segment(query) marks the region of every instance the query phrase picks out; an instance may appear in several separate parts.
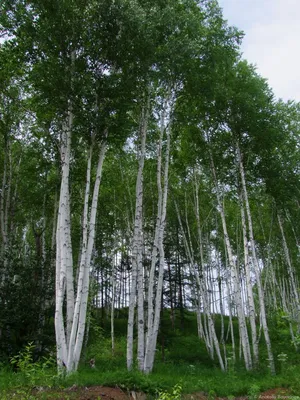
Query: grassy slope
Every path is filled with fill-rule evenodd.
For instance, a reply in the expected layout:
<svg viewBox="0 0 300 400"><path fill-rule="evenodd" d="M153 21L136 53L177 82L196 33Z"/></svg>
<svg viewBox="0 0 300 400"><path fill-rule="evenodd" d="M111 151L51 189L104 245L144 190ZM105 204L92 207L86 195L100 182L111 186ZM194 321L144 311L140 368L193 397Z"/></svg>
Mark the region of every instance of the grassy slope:
<svg viewBox="0 0 300 400"><path fill-rule="evenodd" d="M200 391L225 396L246 394L255 386L261 390L276 387L291 387L296 395L300 395L300 358L291 343L287 328L283 322L274 321L270 325L275 359L281 353L287 354L287 360L284 364L277 362L278 375L274 377L270 375L267 366L267 356L262 337L260 347L261 365L259 370L248 374L241 365L231 366L229 372L222 373L217 364L210 360L204 345L197 337L196 319L195 314L185 311L183 327L180 321L180 316L176 314L176 327L172 330L169 312L165 311L163 316L154 371L151 375L145 376L134 369L130 374L126 370L126 313L123 309L119 314L115 324L116 334L116 344L115 355L112 356L110 346L110 332L109 321L102 321L102 327L98 326L99 316L95 315L92 321L90 337L90 343L84 355L82 364L78 373L67 378L51 378L51 371L43 372L33 369L25 374L13 373L7 369L2 369L0 376L0 390L6 388L27 385L61 385L66 386L76 384L80 386L99 385L117 385L122 388L138 389L150 393L154 393L158 390L164 390L169 389L180 382L184 392L189 393ZM96 358L96 369L89 368L88 363L89 358ZM218 331L220 328L220 317L216 316L216 324ZM226 317L225 324L226 329L228 321ZM229 344L226 352L230 352Z"/></svg>

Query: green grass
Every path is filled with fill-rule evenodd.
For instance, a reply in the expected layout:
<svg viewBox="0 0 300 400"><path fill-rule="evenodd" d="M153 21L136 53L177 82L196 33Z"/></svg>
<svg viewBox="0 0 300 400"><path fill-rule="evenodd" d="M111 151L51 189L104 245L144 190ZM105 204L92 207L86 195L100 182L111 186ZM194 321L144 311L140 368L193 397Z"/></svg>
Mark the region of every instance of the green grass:
<svg viewBox="0 0 300 400"><path fill-rule="evenodd" d="M173 387L180 382L184 393L191 393L199 391L208 393L213 391L219 396L240 395L247 394L250 388L254 385L258 386L261 391L271 388L278 387L291 387L296 395L300 393L300 373L299 368L288 367L284 374L280 374L272 376L266 372L257 372L247 373L243 371L227 373L223 373L217 368L206 368L201 364L195 364L191 365L183 364L169 364L157 363L155 369L151 375L146 376L135 369L129 373L125 367L115 369L111 368L106 369L104 368L91 370L86 367L82 367L78 372L68 377L55 377L55 371L53 370L53 378L41 379L37 376L35 380L35 386L52 387L67 387L75 384L79 386L91 386L95 385L114 386L118 386L123 389L139 390L148 393L154 394L159 390L168 390ZM6 390L17 388L31 387L26 376L21 373L13 373L10 371L3 372L3 370L0 375L0 392Z"/></svg>
<svg viewBox="0 0 300 400"><path fill-rule="evenodd" d="M300 395L300 354L296 353L291 343L288 331L285 326L277 327L271 326L271 332L275 359L281 353L286 354L287 360L284 364L277 360L277 369L279 373L272 377L267 368L267 356L263 340L260 345L261 365L259 370L250 373L245 371L244 367L239 363L225 373L220 370L217 363L212 361L208 356L205 346L195 334L196 330L196 319L193 313L185 312L184 329L180 329L179 314L177 318L175 329L171 329L170 318L169 314L165 311L158 343L155 366L153 371L148 377L138 371L135 366L131 372L126 371L126 319L126 312L116 325L116 341L115 356L111 354L109 331L109 324L103 323L101 330L95 322L98 318L94 318L89 345L85 352L79 371L75 374L67 377L58 377L55 370L50 367L44 370L39 367L30 367L30 371L14 372L11 367L3 366L0 370L0 391L36 386L67 387L75 384L79 386L91 386L95 385L116 386L125 389L139 390L154 395L160 390L169 390L179 382L184 393L202 392L209 393L214 393L219 396L235 396L248 394L251 387L257 386L261 391L277 387L287 387L292 389L295 395ZM91 369L88 365L89 358L96 358L96 369ZM220 318L216 316L217 332L220 328ZM229 320L225 318L225 326ZM238 336L236 340L238 347Z"/></svg>

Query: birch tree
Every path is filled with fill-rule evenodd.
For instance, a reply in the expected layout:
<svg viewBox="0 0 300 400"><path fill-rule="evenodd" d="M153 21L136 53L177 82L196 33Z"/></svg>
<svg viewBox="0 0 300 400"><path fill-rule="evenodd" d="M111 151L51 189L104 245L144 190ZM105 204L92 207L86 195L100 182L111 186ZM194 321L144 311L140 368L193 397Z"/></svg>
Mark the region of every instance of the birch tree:
<svg viewBox="0 0 300 400"><path fill-rule="evenodd" d="M264 334L268 352L268 359L270 367L271 372L275 375L275 367L274 360L269 333L267 322L267 318L266 314L263 289L261 282L260 272L256 252L256 246L255 246L253 230L251 213L249 204L247 191L244 172L242 160L240 152L239 147L237 149L238 153L238 157L241 177L243 193L248 221L249 236L251 245L252 254L258 290L260 310L263 329Z"/></svg>
<svg viewBox="0 0 300 400"><path fill-rule="evenodd" d="M40 346L46 312L52 313L55 280L55 331L58 367L70 374L78 368L82 348L88 341L86 316L91 272L101 285L93 306L102 308L103 319L111 311L111 333L113 350L115 306L129 307L127 339L127 367L132 370L134 363L135 333L137 333L137 365L142 372L150 373L154 365L163 302L167 300L171 306L172 326L176 326L176 305L180 308L181 329L184 328L184 307L193 307L197 317L199 341L203 341L212 360L216 360L223 371L228 367L228 343L230 339L234 362L239 354L248 370L259 365L259 342L264 336L270 371L275 373L271 323L285 316L293 344L297 350L296 321L299 332L299 189L299 104L274 102L272 91L251 65L241 59L238 48L242 34L227 25L215 1L167 1L100 1L89 3L77 1L3 0L0 5L0 36L8 38L0 47L0 294L0 318L1 354L11 357L29 336ZM26 316L23 307L30 294L34 299ZM237 316L240 345L236 344L234 320ZM13 342L22 330L22 324L27 327L18 345ZM215 314L221 313L221 330L217 329ZM228 329L225 333L224 313L229 315ZM101 194L103 164L105 169L104 190ZM164 282L164 272L168 272L168 282ZM116 257L111 267L111 253Z"/></svg>
<svg viewBox="0 0 300 400"><path fill-rule="evenodd" d="M142 231L143 221L142 217L143 205L143 174L145 155L147 131L150 104L148 100L144 106L143 106L140 119L139 136L138 167L138 171L136 183L136 200L134 226L134 233L132 247L133 254L132 261L132 268L131 287L129 303L128 325L127 334L127 368L131 370L133 362L133 342L134 314L136 302L137 281L138 283L138 313L139 335L138 359L140 368L143 364L144 344L144 300L143 285L142 244Z"/></svg>
<svg viewBox="0 0 300 400"><path fill-rule="evenodd" d="M170 149L171 113L171 107L168 96L163 103L160 118L160 132L157 150L157 182L158 194L157 213L155 230L153 246L151 258L151 266L148 285L148 308L147 312L148 316L145 356L143 370L147 373L151 372L153 368L160 318L162 296L163 280L165 261L163 240L166 222L166 217L168 193L168 184L169 178L168 174L169 168ZM162 173L163 153L163 140L165 135L166 137L166 146L164 160L164 169ZM158 262L158 280L156 286L156 292L154 295L155 275L155 270ZM168 114L168 122L165 121Z"/></svg>
<svg viewBox="0 0 300 400"><path fill-rule="evenodd" d="M213 350L215 349L221 369L225 371L225 365L221 353L219 343L215 329L214 323L212 317L210 310L210 306L208 300L206 284L205 280L205 276L204 265L202 265L202 279L200 279L199 273L192 254L192 250L188 242L187 237L184 231L182 222L177 204L175 204L177 214L179 223L183 237L186 251L190 261L192 270L195 277L198 291L197 295L198 299L198 308L200 305L200 299L202 299L204 312L208 322L208 326L206 332L206 334L204 338L211 357L213 359Z"/></svg>

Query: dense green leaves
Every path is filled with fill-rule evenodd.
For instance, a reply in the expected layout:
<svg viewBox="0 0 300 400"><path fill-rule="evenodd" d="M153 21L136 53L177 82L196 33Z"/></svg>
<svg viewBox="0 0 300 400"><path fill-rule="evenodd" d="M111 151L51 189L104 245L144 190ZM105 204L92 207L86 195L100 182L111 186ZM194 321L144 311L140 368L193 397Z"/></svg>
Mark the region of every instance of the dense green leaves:
<svg viewBox="0 0 300 400"><path fill-rule="evenodd" d="M200 264L199 235L196 216L200 218L205 267L213 276L218 267L224 281L228 273L228 260L216 196L219 191L224 206L230 239L241 272L244 267L240 208L241 180L238 164L238 149L241 154L253 218L256 246L265 277L270 266L274 266L275 276L281 283L288 277L281 232L275 218L278 212L282 217L292 264L298 274L299 252L299 103L277 101L266 80L259 75L254 67L241 58L239 47L243 34L235 28L228 26L216 1L172 0L123 0L105 1L66 0L60 1L36 0L2 0L0 7L0 36L6 39L0 46L0 122L1 234L1 305L0 326L3 342L11 355L27 340L39 339L50 331L54 274L55 229L60 163L59 140L68 112L72 111L71 204L73 249L79 250L88 147L94 138L98 144L107 136L109 147L102 182L95 249L94 274L106 303L110 302L110 277L114 256L121 278L119 284L124 286L123 301L125 305L131 268L131 240L133 227L135 183L137 164L139 120L143 105L149 100L150 110L144 179L144 268L148 271L154 229L157 198L156 163L161 108L167 97L172 98L168 117L172 136L168 213L165 246L167 272L164 299L166 306L183 305L182 285L186 290L186 305L194 304L195 281L188 269L188 257L174 204L178 205L195 261ZM31 293L34 299L27 314L22 307ZM200 199L200 210L196 209L196 192ZM92 182L96 175L93 167Z"/></svg>

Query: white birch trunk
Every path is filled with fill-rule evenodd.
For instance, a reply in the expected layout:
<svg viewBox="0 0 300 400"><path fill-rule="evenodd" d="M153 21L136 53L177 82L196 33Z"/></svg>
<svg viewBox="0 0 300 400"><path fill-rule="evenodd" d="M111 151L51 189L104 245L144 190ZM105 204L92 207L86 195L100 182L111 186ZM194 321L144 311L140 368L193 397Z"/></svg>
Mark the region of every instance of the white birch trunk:
<svg viewBox="0 0 300 400"><path fill-rule="evenodd" d="M229 313L229 323L228 332L226 336L226 340L229 334L229 329L231 334L232 351L232 355L233 363L237 362L236 361L236 350L234 333L232 315L232 307L231 292L228 276L226 280L227 296L227 301ZM227 358L226 360L226 366L227 364Z"/></svg>
<svg viewBox="0 0 300 400"><path fill-rule="evenodd" d="M252 346L253 352L254 366L257 367L259 360L259 355L257 335L257 330L255 318L256 317L254 299L251 280L251 275L249 255L247 234L245 212L243 202L243 198L242 195L240 201L241 213L242 229L243 235L244 257L244 264L246 279L246 283L247 299L251 332Z"/></svg>
<svg viewBox="0 0 300 400"><path fill-rule="evenodd" d="M283 283L279 284L279 290L281 298L282 306L283 311L288 315L288 320L290 333L292 341L292 342L294 345L296 351L298 351L298 346L296 341L295 340L295 336L293 327L290 316L290 311L287 306L287 299L285 287L286 286L283 281L283 279L280 281Z"/></svg>
<svg viewBox="0 0 300 400"><path fill-rule="evenodd" d="M200 266L201 270L203 270L204 266L203 243L202 238L202 234L200 218L199 196L199 184L197 180L196 174L194 174L195 182L195 213L197 225L198 239L198 246L200 257L200 261L201 265ZM198 296L198 303L199 301L197 313L198 329L201 333L203 330L202 325L201 320L202 322L201 313L201 305L200 301L202 296Z"/></svg>
<svg viewBox="0 0 300 400"><path fill-rule="evenodd" d="M72 253L71 234L71 224L70 201L70 195L67 202L67 214L70 218L69 222L66 227L66 233L67 237L66 238L67 242L68 252L66 268L66 288L67 294L66 292L67 302L67 319L66 324L67 328L66 335L67 347L69 346L71 331L73 322L74 308L74 289L73 266L73 257Z"/></svg>
<svg viewBox="0 0 300 400"><path fill-rule="evenodd" d="M66 367L68 355L67 348L67 339L64 324L63 309L64 301L67 285L67 266L71 249L68 235L70 222L69 207L69 180L70 164L71 142L72 116L72 112L69 111L68 121L64 124L61 139L61 154L62 172L60 193L59 202L56 241L56 297L55 320L55 326L57 350L57 362L59 368ZM67 309L69 310L71 305L67 305Z"/></svg>
<svg viewBox="0 0 300 400"><path fill-rule="evenodd" d="M92 151L91 149L88 157L86 191L84 201L84 215L83 234L84 250L81 255L80 269L77 287L77 291L76 302L74 303L73 258L72 254L71 231L70 193L69 186L70 160L71 152L71 139L73 120L72 107L70 106L67 120L64 124L61 136L61 153L62 173L58 212L56 240L56 296L55 319L55 326L57 349L57 361L59 369L64 367L69 374L77 369L81 353L86 323L86 317L89 283L89 274L91 259L94 243L96 216L102 168L106 150L105 138L100 147L98 164L90 213L90 218L88 208L90 188ZM63 313L64 303L66 297L66 323Z"/></svg>
<svg viewBox="0 0 300 400"><path fill-rule="evenodd" d="M165 117L167 102L166 100L162 113L160 125L160 135L158 147L157 181L158 193L157 215L153 248L152 255L148 289L148 319L146 343L146 348L144 364L144 372L148 373L152 371L154 362L160 318L162 296L163 280L165 258L163 241L166 221L166 213L168 193L168 176L170 152L170 121L169 126L165 127ZM166 146L164 169L164 183L162 188L162 147L164 134L165 132L167 141ZM159 267L159 272L155 300L155 308L153 311L154 291L154 279L157 257L158 255Z"/></svg>
<svg viewBox="0 0 300 400"><path fill-rule="evenodd" d="M295 317L297 324L297 332L299 335L300 331L300 312L299 291L296 282L295 276L295 272L293 267L286 239L283 227L281 216L279 212L277 212L277 216L278 222L279 225L282 238L282 242L286 261L287 265L289 280L288 280L292 291L295 305L295 309L293 313L296 318Z"/></svg>
<svg viewBox="0 0 300 400"><path fill-rule="evenodd" d="M115 342L114 325L114 321L115 301L115 272L117 263L116 259L117 255L115 253L113 256L113 262L111 280L112 291L111 302L111 344L112 356L114 356L115 350Z"/></svg>
<svg viewBox="0 0 300 400"><path fill-rule="evenodd" d="M231 271L231 275L234 287L235 303L237 308L240 336L246 370L252 370L252 364L250 347L247 329L246 324L245 315L242 302L240 285L239 276L236 263L228 234L224 206L220 193L215 169L213 159L210 153L211 165L213 177L215 182L218 206L218 210L220 214L221 218L224 236L225 243L230 267Z"/></svg>
<svg viewBox="0 0 300 400"><path fill-rule="evenodd" d="M82 348L85 330L86 322L87 305L88 301L89 285L90 270L92 254L94 246L95 230L99 193L103 165L107 148L106 140L107 132L105 131L104 135L105 137L100 145L99 152L98 162L92 200L86 233L88 238L84 238L83 243L85 240L85 248L82 254L77 289L77 293L75 305L74 316L72 327L67 368L68 372L75 370L77 370ZM90 178L90 172L87 171L87 185L85 199L86 201L89 190L90 183L88 182ZM84 210L84 214L86 217L86 208L89 205L85 203Z"/></svg>
<svg viewBox="0 0 300 400"><path fill-rule="evenodd" d="M260 273L256 251L252 224L252 220L249 203L244 170L239 144L237 142L237 152L240 171L241 180L246 211L248 222L249 237L251 245L252 255L255 270L257 287L258 289L258 294L262 326L266 343L268 354L268 358L270 370L272 374L275 374L275 366L269 334L266 315L264 297L263 289L262 287Z"/></svg>
<svg viewBox="0 0 300 400"><path fill-rule="evenodd" d="M207 285L205 280L204 263L203 245L201 225L200 218L199 195L199 186L196 175L194 172L195 190L194 188L195 202L195 207L194 207L196 219L197 226L198 240L198 248L200 259L200 266L202 275L202 279L203 285L199 285L201 295L198 297L203 299L204 311L207 317L208 324L207 326L205 339L206 345L212 359L214 358L214 346L215 328L212 329L212 320L210 306L206 306L211 303L208 297ZM220 354L219 347L219 343L217 343L217 347L216 352ZM198 286L200 283L200 276L198 280ZM186 219L186 223L188 227L188 222ZM197 274L199 277L199 273L197 270Z"/></svg>
<svg viewBox="0 0 300 400"><path fill-rule="evenodd" d="M74 317L72 320L70 335L70 339L68 343L69 350L68 361L67 367L68 371L72 371L75 367L74 360L74 352L79 316L80 308L80 304L84 281L84 277L87 248L88 240L88 206L90 194L91 176L91 166L92 160L93 140L89 150L87 165L86 186L84 200L83 222L82 225L82 245L80 251L80 260L78 277L77 284L77 293L76 304L74 312Z"/></svg>
<svg viewBox="0 0 300 400"><path fill-rule="evenodd" d="M203 304L204 312L207 317L208 325L208 335L205 337L210 339L210 343L207 339L206 345L212 358L213 358L213 348L215 349L221 369L224 371L225 367L221 353L219 344L215 329L213 318L212 318L208 301L207 300L207 292L206 287L205 276L204 271L202 272L203 276L201 280L199 275L198 270L195 266L194 260L183 227L178 207L175 202L175 207L180 228L182 233L184 244L185 249L190 262L191 267L195 276L198 289L202 295L202 300Z"/></svg>
<svg viewBox="0 0 300 400"><path fill-rule="evenodd" d="M139 282L138 289L139 296L138 317L138 349L139 367L141 368L144 355L144 317L143 312L144 308L144 304L142 288L143 283L142 280L143 269L142 262L142 249L141 245L142 239L142 217L143 195L143 174L145 155L146 142L149 107L149 101L147 106L143 108L141 116L140 127L139 131L140 137L140 143L138 155L138 171L136 185L136 202L135 209L134 232L132 246L132 271L129 304L127 335L127 368L132 370L133 360L133 345L134 317L136 300L137 288L137 281Z"/></svg>

